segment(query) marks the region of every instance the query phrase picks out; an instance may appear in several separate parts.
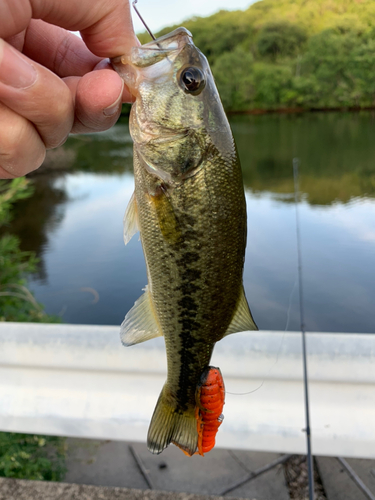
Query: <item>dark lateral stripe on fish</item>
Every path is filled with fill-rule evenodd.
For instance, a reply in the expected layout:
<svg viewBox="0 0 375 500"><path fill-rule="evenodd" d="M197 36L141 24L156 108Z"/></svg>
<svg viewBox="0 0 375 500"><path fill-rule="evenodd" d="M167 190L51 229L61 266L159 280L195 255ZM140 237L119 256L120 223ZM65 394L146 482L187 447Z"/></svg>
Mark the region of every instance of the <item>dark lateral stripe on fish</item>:
<svg viewBox="0 0 375 500"><path fill-rule="evenodd" d="M195 263L199 266L200 256L197 252L189 250L182 253L178 260L181 270L182 268L180 289L182 293L182 298L178 301L179 307L178 321L182 326L180 334L181 349L179 351L181 362L179 376L179 389L177 392L177 399L181 404L185 411L188 405L189 395L187 389L191 384L190 376L195 372L189 368L194 365L196 358L195 350L196 344L196 340L192 333L201 329L201 323L196 320L199 308L199 304L190 291L195 288L197 291L201 288L199 284L195 284L201 277L201 270L190 267Z"/></svg>

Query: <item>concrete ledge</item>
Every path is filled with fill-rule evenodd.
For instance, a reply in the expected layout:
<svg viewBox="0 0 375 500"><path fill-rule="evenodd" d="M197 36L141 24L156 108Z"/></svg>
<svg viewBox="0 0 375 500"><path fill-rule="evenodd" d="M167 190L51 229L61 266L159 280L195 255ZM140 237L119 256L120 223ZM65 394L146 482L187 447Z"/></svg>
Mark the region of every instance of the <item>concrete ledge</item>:
<svg viewBox="0 0 375 500"><path fill-rule="evenodd" d="M145 442L150 419L167 373L164 340L160 338L129 348L122 347L119 338L119 328L111 326L30 324L26 323L0 323L0 430L90 438ZM216 345L211 364L221 367L226 385L225 419L217 438L217 447L300 454L306 452L301 346L301 336L297 333L260 331L230 335ZM312 445L314 455L375 459L375 335L355 334L307 333L308 367L311 410Z"/></svg>
<svg viewBox="0 0 375 500"><path fill-rule="evenodd" d="M141 490L111 487L105 487L49 482L20 480L0 478L0 500L103 500L224 500L231 497L224 497L200 495L172 492L167 492L151 490Z"/></svg>

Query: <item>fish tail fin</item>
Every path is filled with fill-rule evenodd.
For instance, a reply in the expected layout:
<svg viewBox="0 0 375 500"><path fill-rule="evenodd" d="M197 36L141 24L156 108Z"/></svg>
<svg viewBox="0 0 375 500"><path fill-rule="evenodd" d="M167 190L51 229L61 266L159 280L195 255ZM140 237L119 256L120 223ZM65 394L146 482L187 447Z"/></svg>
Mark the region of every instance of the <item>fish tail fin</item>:
<svg viewBox="0 0 375 500"><path fill-rule="evenodd" d="M160 395L153 414L148 432L147 443L149 451L155 454L160 454L171 442L184 451L187 455L191 456L196 452L198 440L197 423L194 410L181 411L173 404L174 400L170 395L167 396L166 386L164 386Z"/></svg>

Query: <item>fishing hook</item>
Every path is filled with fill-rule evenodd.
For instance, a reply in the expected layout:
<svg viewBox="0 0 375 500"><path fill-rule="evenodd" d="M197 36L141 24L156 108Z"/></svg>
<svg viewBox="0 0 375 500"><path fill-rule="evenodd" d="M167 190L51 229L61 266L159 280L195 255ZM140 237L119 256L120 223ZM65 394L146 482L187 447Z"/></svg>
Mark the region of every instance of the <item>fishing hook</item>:
<svg viewBox="0 0 375 500"><path fill-rule="evenodd" d="M149 28L141 15L138 10L136 6L136 4L138 1L139 0L134 0L132 3L132 5L138 16L145 27L148 33L149 33L153 40L156 40L155 36L153 34Z"/></svg>

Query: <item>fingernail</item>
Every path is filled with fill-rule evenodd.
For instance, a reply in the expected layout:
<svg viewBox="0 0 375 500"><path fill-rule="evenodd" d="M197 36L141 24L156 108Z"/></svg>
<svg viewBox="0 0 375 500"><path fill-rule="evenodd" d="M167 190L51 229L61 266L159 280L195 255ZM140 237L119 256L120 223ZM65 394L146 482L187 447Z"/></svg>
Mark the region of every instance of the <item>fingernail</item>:
<svg viewBox="0 0 375 500"><path fill-rule="evenodd" d="M104 115L109 117L114 115L118 112L120 103L122 99L123 90L123 86L118 97L114 103L108 107L103 110Z"/></svg>
<svg viewBox="0 0 375 500"><path fill-rule="evenodd" d="M0 82L11 87L19 89L25 89L34 84L37 78L37 70L23 58L17 50L0 39Z"/></svg>

